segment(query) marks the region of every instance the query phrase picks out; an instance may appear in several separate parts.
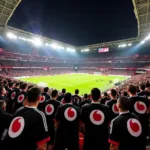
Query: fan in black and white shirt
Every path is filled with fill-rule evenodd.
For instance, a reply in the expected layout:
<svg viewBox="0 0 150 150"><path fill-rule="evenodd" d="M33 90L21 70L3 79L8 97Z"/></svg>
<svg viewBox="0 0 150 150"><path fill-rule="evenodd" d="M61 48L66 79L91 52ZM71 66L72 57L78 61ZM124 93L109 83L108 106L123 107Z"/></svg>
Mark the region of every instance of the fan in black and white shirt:
<svg viewBox="0 0 150 150"><path fill-rule="evenodd" d="M8 134L6 139L6 143L5 148L7 150L13 149L18 150L40 150L38 149L46 150L47 146L47 143L50 139L48 131L48 128L46 120L45 114L37 109L38 104L40 99L41 92L39 88L32 88L28 91L27 96L28 97L27 99L26 106L21 108L16 112L12 121L9 127Z"/></svg>
<svg viewBox="0 0 150 150"><path fill-rule="evenodd" d="M120 97L117 102L117 104L119 111L120 115L113 120L112 120L110 128L110 135L109 140L110 146L110 150L144 150L146 149L145 144L145 135L144 135L142 126L137 116L129 112L130 106L131 104L129 98L125 97Z"/></svg>
<svg viewBox="0 0 150 150"><path fill-rule="evenodd" d="M57 90L53 90L51 94L52 97L53 98L45 102L45 107L44 111L46 116L49 132L50 138L51 136L51 141L49 143L49 147L53 147L54 146L55 134L55 115L59 106L60 106L60 102L58 100L57 102L58 92Z"/></svg>
<svg viewBox="0 0 150 150"><path fill-rule="evenodd" d="M56 141L55 150L63 150L67 148L69 150L79 150L79 121L80 111L79 107L77 107L72 104L71 103L72 98L70 93L66 93L64 97L65 104L59 107L56 114L56 120L58 123L58 127L56 137Z"/></svg>

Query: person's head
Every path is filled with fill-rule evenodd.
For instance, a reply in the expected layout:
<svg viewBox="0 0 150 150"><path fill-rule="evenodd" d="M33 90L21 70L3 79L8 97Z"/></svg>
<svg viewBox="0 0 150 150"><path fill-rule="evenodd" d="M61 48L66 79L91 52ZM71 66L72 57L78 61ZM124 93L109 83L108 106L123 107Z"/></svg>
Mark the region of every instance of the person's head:
<svg viewBox="0 0 150 150"><path fill-rule="evenodd" d="M72 97L71 93L67 93L64 95L64 99L65 103L71 103L72 101Z"/></svg>
<svg viewBox="0 0 150 150"><path fill-rule="evenodd" d="M123 96L119 98L118 98L117 102L117 106L120 112L127 111L129 111L131 105L130 100L128 97Z"/></svg>
<svg viewBox="0 0 150 150"><path fill-rule="evenodd" d="M110 93L111 97L112 98L116 98L117 94L117 91L115 89L111 89Z"/></svg>
<svg viewBox="0 0 150 150"><path fill-rule="evenodd" d="M121 95L121 91L119 91L118 94L118 96Z"/></svg>
<svg viewBox="0 0 150 150"><path fill-rule="evenodd" d="M0 95L6 95L6 90L2 85L0 88Z"/></svg>
<svg viewBox="0 0 150 150"><path fill-rule="evenodd" d="M47 87L46 88L45 86L44 91L46 94L49 90L49 88Z"/></svg>
<svg viewBox="0 0 150 150"><path fill-rule="evenodd" d="M101 91L97 88L93 88L91 91L91 96L94 102L95 101L99 101L101 97Z"/></svg>
<svg viewBox="0 0 150 150"><path fill-rule="evenodd" d="M27 90L27 86L29 86L25 83L24 82L21 86L21 90Z"/></svg>
<svg viewBox="0 0 150 150"><path fill-rule="evenodd" d="M41 94L41 90L39 88L35 87L31 88L27 93L27 102L32 104L38 106L39 101L40 103Z"/></svg>
<svg viewBox="0 0 150 150"><path fill-rule="evenodd" d="M29 85L28 87L28 91L29 90L34 87L33 85Z"/></svg>
<svg viewBox="0 0 150 150"><path fill-rule="evenodd" d="M9 83L8 82L7 80L4 80L3 84L4 82L4 86L5 86Z"/></svg>
<svg viewBox="0 0 150 150"><path fill-rule="evenodd" d="M108 96L107 92L104 92L104 97L108 97Z"/></svg>
<svg viewBox="0 0 150 150"><path fill-rule="evenodd" d="M2 81L0 81L0 86L3 86L4 85Z"/></svg>
<svg viewBox="0 0 150 150"><path fill-rule="evenodd" d="M53 99L57 99L58 95L58 91L56 90L52 90L52 91L51 95Z"/></svg>
<svg viewBox="0 0 150 150"><path fill-rule="evenodd" d="M122 95L127 97L128 95L129 94L125 91L122 93L124 94Z"/></svg>
<svg viewBox="0 0 150 150"><path fill-rule="evenodd" d="M79 90L77 88L75 91L76 96L77 95L79 94Z"/></svg>
<svg viewBox="0 0 150 150"><path fill-rule="evenodd" d="M84 98L85 100L88 99L88 94L84 94Z"/></svg>
<svg viewBox="0 0 150 150"><path fill-rule="evenodd" d="M15 85L16 88L19 88L20 87L20 83L18 81Z"/></svg>
<svg viewBox="0 0 150 150"><path fill-rule="evenodd" d="M130 96L135 95L136 95L137 88L135 88L137 87L133 85L129 85L128 88L128 92Z"/></svg>
<svg viewBox="0 0 150 150"><path fill-rule="evenodd" d="M65 94L66 93L66 89L63 88L62 90L62 94Z"/></svg>
<svg viewBox="0 0 150 150"><path fill-rule="evenodd" d="M150 83L148 81L145 86L146 86L146 90L150 90Z"/></svg>
<svg viewBox="0 0 150 150"><path fill-rule="evenodd" d="M0 100L0 109L4 111L6 111L6 102L4 100Z"/></svg>
<svg viewBox="0 0 150 150"><path fill-rule="evenodd" d="M22 81L20 82L20 86L25 83Z"/></svg>
<svg viewBox="0 0 150 150"><path fill-rule="evenodd" d="M140 92L139 86L136 86L136 91L139 92Z"/></svg>
<svg viewBox="0 0 150 150"><path fill-rule="evenodd" d="M14 88L14 83L12 82L9 83L9 88Z"/></svg>
<svg viewBox="0 0 150 150"><path fill-rule="evenodd" d="M139 87L141 91L145 90L145 86L142 82L142 85L141 83Z"/></svg>

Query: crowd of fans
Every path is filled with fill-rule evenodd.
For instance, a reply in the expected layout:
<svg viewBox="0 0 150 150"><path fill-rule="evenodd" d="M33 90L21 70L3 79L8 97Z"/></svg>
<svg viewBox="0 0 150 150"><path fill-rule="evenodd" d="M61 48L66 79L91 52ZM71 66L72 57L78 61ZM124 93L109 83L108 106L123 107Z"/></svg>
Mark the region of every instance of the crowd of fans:
<svg viewBox="0 0 150 150"><path fill-rule="evenodd" d="M127 92L127 89L128 85L132 84L133 85L137 87L137 90L139 93L140 89L139 88L141 83L145 84L144 85L148 82L150 82L150 73L145 73L147 74L141 74L133 76L128 80L124 81L122 85L117 88L118 91L123 92Z"/></svg>
<svg viewBox="0 0 150 150"><path fill-rule="evenodd" d="M148 65L144 68L149 69L150 69L150 65Z"/></svg>
<svg viewBox="0 0 150 150"><path fill-rule="evenodd" d="M1 70L1 75L11 77L9 76L13 77L17 77L28 76L41 76L52 75L56 75L70 73L74 73L76 72L72 69L45 69L47 70L43 69L16 69L18 70L12 69L8 69L7 71L3 70L2 72Z"/></svg>
<svg viewBox="0 0 150 150"><path fill-rule="evenodd" d="M132 76L136 74L136 72L131 70L107 70L103 69L105 70L100 70L97 68L80 68L77 70L76 70L73 68L52 68L50 69L42 68L40 69L11 69L5 70L3 69L0 73L1 75L10 77L14 77L31 76L39 76L56 75L64 74L75 73L84 73L93 74L97 73L105 75L119 75Z"/></svg>
<svg viewBox="0 0 150 150"><path fill-rule="evenodd" d="M128 76L132 76L136 74L136 71L132 70L105 70L101 72L102 74L107 75L121 75Z"/></svg>
<svg viewBox="0 0 150 150"><path fill-rule="evenodd" d="M37 60L35 61L29 61L11 60L0 60L0 67L74 67L72 66L77 65L81 67L89 67L106 68L141 68L150 65L150 63L145 61L141 62L135 61L137 62L127 60L123 61L117 60L119 61L114 60L110 61L94 61L96 60L90 61L85 61L67 60L68 59L64 60L58 59L59 60L48 61L42 62Z"/></svg>
<svg viewBox="0 0 150 150"><path fill-rule="evenodd" d="M75 90L75 94L73 95L64 89L60 92L54 89L45 88L29 83L27 83L4 76L0 76L0 149L5 150L15 149L16 150L67 150L96 150L100 149L105 150L145 150L146 146L146 140L149 136L149 111L150 89L150 73L138 75L132 77L118 86L116 86L112 89L103 93L102 94L98 88L93 88L90 93L85 94L81 98L79 95L79 89Z"/></svg>

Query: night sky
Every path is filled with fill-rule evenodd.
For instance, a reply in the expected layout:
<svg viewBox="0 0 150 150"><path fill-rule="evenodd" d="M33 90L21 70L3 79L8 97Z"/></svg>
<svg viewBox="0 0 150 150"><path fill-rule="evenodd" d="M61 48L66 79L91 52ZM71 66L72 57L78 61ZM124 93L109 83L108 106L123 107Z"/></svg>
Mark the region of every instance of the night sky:
<svg viewBox="0 0 150 150"><path fill-rule="evenodd" d="M137 22L134 14L134 10L132 0L23 0L19 6L14 13L8 24L8 25L27 31L45 36L59 41L74 45L79 46L98 43L109 41L119 40L124 39L133 38L137 36L138 29L137 28Z"/></svg>

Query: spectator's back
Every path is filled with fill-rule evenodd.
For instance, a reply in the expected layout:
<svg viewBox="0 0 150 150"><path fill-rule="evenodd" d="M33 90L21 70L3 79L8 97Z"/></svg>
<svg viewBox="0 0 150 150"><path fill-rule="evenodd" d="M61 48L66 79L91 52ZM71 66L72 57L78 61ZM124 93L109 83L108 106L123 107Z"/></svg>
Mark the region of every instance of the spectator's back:
<svg viewBox="0 0 150 150"><path fill-rule="evenodd" d="M68 148L68 150L78 150L79 148L79 117L80 113L79 112L79 108L67 102L65 103L68 103L59 107L57 112L56 115L56 120L58 123L58 128L56 138L56 145L55 149L58 150L65 150L63 149ZM71 102L71 95L70 93L66 93L64 97L64 98L66 102L66 97L68 97L68 95Z"/></svg>

